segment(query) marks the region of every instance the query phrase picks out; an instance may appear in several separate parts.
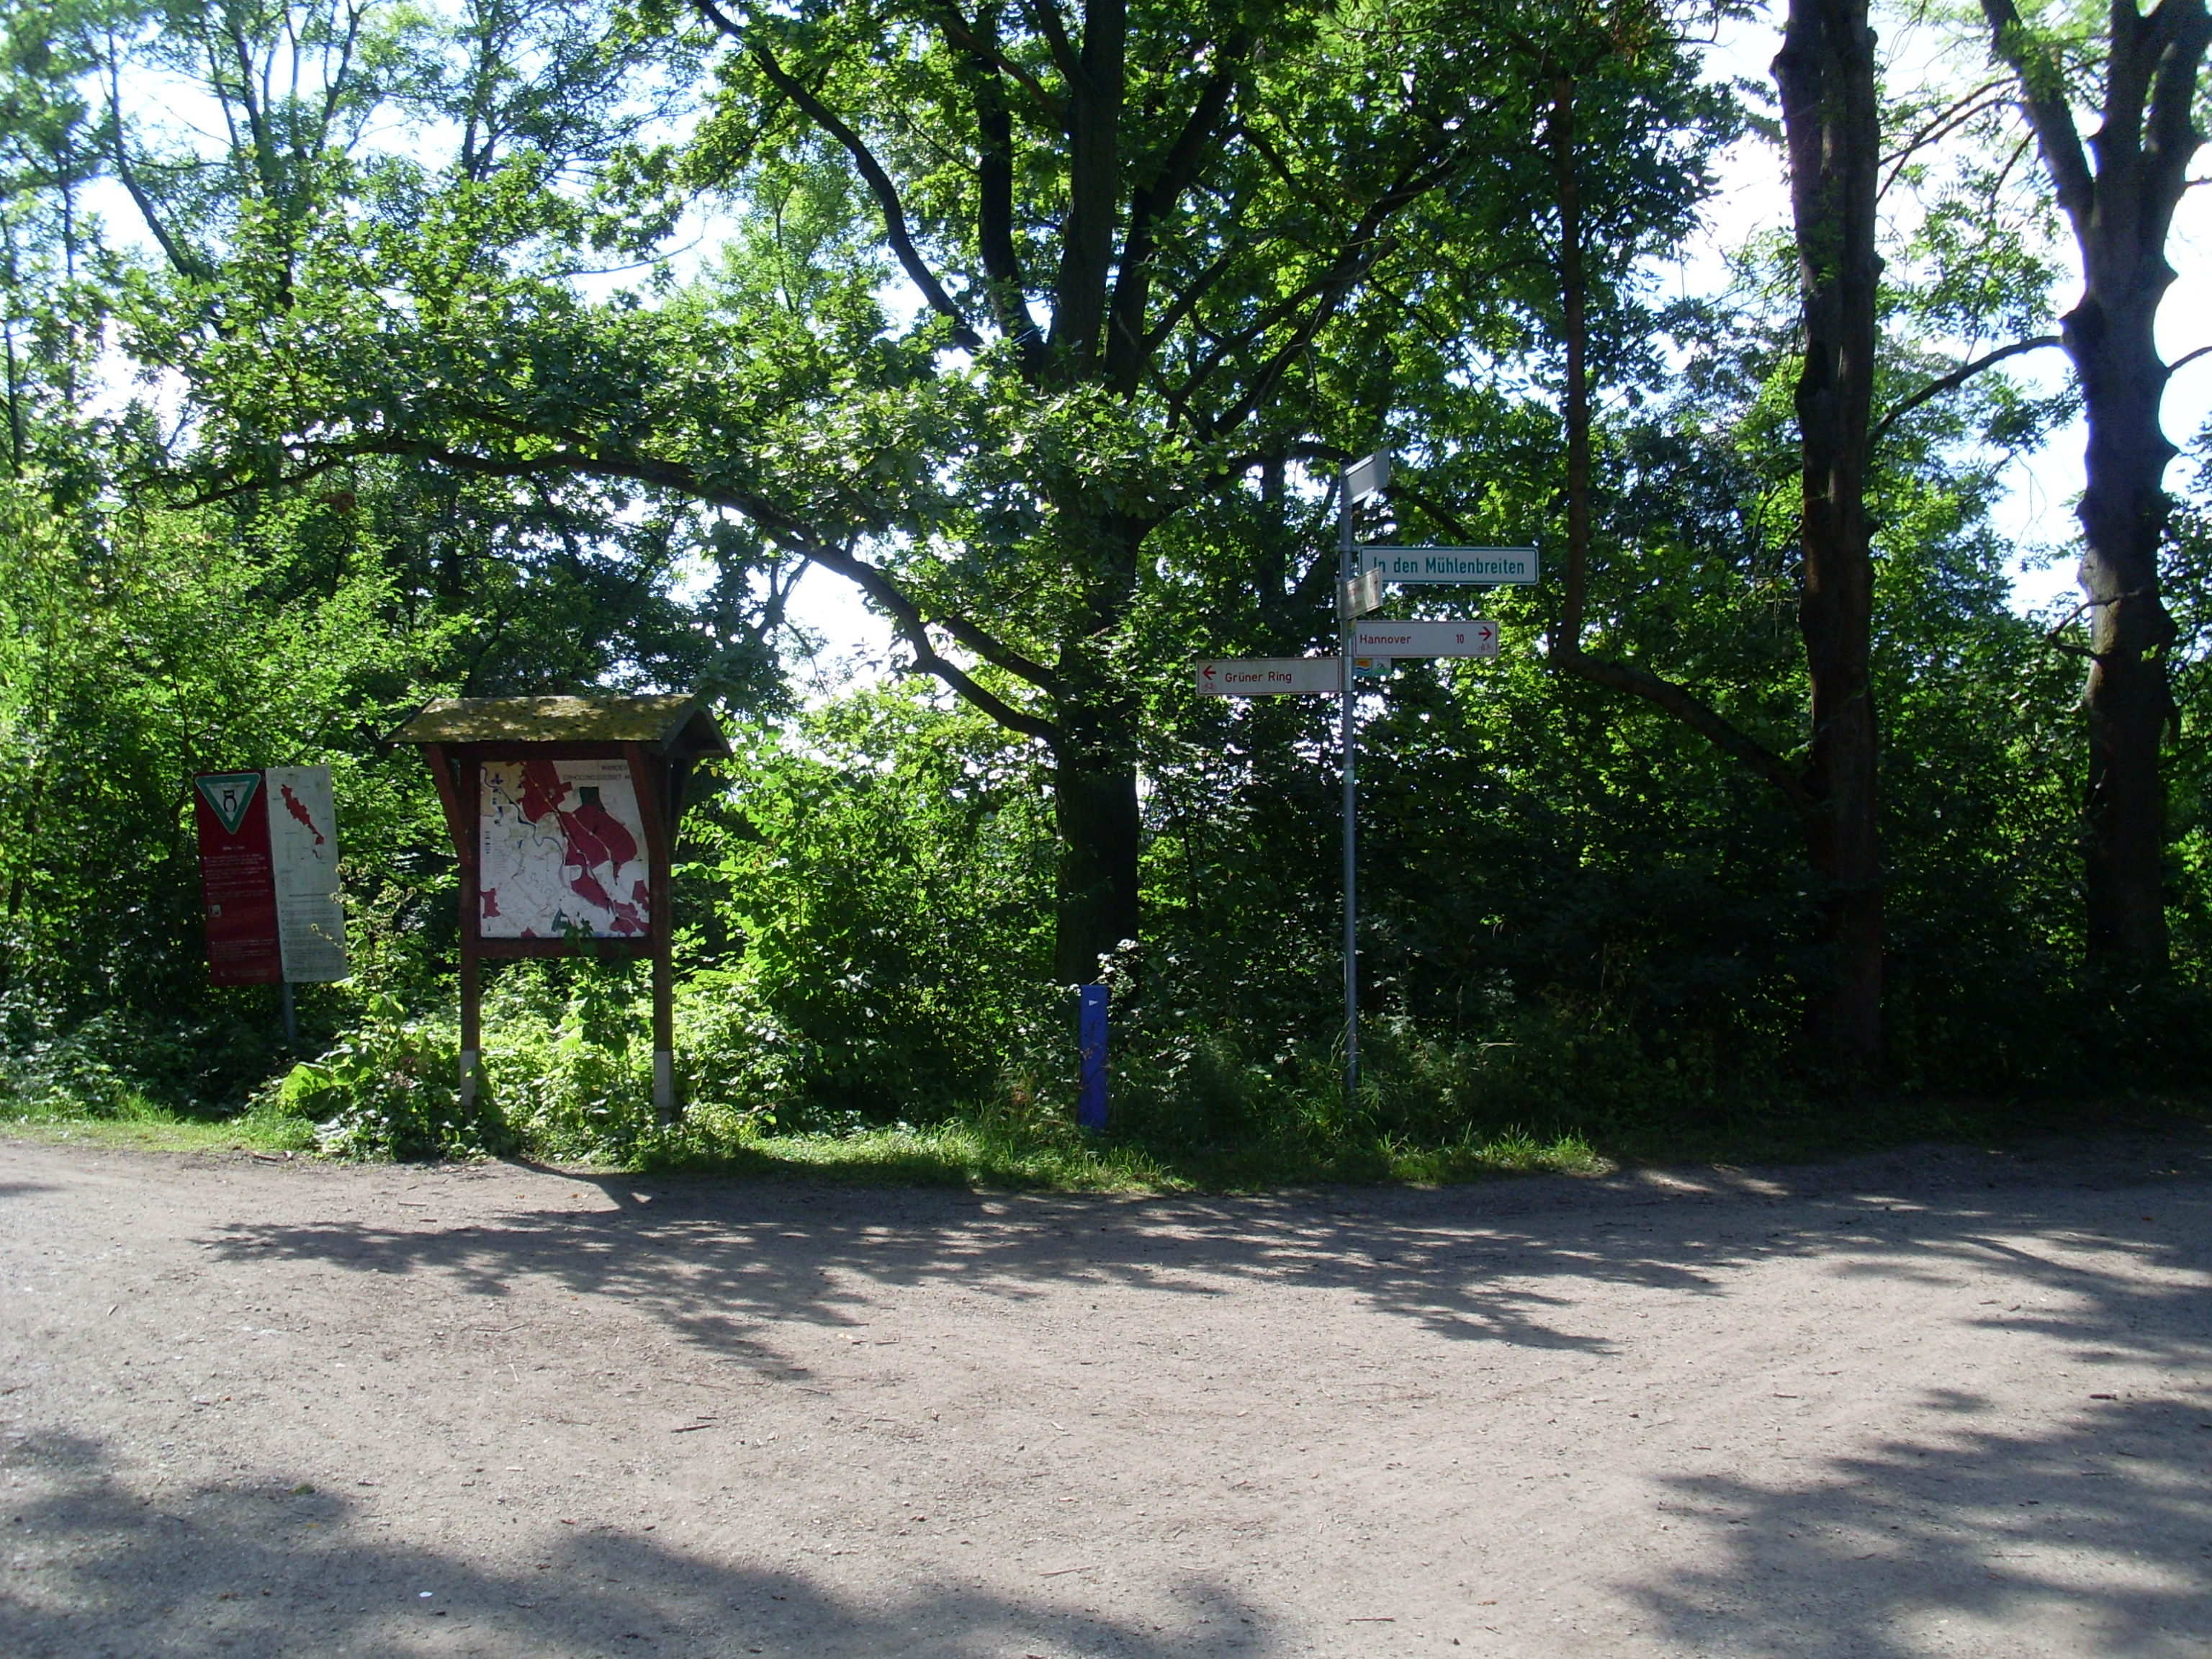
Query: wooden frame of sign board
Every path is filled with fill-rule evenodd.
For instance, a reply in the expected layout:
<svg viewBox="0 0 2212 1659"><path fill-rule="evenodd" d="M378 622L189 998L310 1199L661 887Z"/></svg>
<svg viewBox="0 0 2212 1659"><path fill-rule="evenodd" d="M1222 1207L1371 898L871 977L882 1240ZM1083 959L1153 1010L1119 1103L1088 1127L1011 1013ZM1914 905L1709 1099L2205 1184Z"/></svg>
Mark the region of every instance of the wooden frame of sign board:
<svg viewBox="0 0 2212 1659"><path fill-rule="evenodd" d="M676 695L441 699L428 705L392 736L421 749L437 790L459 863L461 1030L460 1088L465 1100L475 1097L480 1070L482 964L485 960L582 955L652 960L653 1105L665 1119L679 1114L673 1069L671 876L673 848L690 781L700 759L731 750L702 698ZM643 936L484 937L481 880L483 775L486 763L592 761L623 763L635 795L647 867L647 927Z"/></svg>

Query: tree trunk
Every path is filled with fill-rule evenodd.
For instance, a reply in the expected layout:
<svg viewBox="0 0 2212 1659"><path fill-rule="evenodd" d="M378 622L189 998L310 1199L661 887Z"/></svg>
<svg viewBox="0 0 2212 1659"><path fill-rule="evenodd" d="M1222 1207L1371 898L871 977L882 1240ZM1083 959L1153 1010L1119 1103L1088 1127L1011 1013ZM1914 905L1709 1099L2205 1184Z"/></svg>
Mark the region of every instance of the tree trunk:
<svg viewBox="0 0 2212 1659"><path fill-rule="evenodd" d="M1128 744L1112 742L1099 724L1068 722L1068 735L1054 744L1057 877L1054 973L1058 984L1093 983L1098 979L1101 957L1139 937L1140 823L1136 771Z"/></svg>
<svg viewBox="0 0 2212 1659"><path fill-rule="evenodd" d="M2089 757L2084 818L2084 871L2090 956L2159 969L2168 958L2163 872L2166 803L2160 749L2172 709L2166 654L2176 631L2159 592L2159 555L2168 511L2162 475L2177 452L2160 428L2160 407L2167 372L2156 352L2153 335L2157 305L2173 273L2157 254L2100 283L2094 273L2082 301L2064 320L2063 337L2083 390L2088 433L2086 489L2078 512L2086 540L2079 578L2087 597L2093 659L2086 690Z"/></svg>
<svg viewBox="0 0 2212 1659"><path fill-rule="evenodd" d="M1790 35L1775 69L1785 91L1804 277L1808 348L1797 398L1804 455L1802 629L1814 693L1811 750L1803 774L1685 688L1634 664L1592 657L1581 649L1592 525L1585 276L1575 152L1574 77L1556 71L1547 128L1560 214L1568 528L1564 606L1549 650L1553 664L1602 687L1645 698L1767 779L1792 806L1823 889L1820 922L1832 970L1808 995L1808 1036L1832 1078L1843 1087L1873 1080L1881 1072L1884 923L1875 811L1877 750L1870 683L1872 576L1863 492L1869 449L1875 313L1873 41L1860 3L1793 10Z"/></svg>
<svg viewBox="0 0 2212 1659"><path fill-rule="evenodd" d="M2083 395L2088 434L2084 496L2079 512L2086 545L2079 574L2089 617L2091 669L2085 694L2091 748L2084 810L2084 878L2089 957L2132 966L2161 969L2168 959L2163 885L2166 805L2160 744L2172 712L2166 656L2176 629L2160 598L2159 556L2169 509L2162 477L2176 451L2161 429L2159 411L2168 373L2155 348L2156 311L2174 276L2164 252L2191 160L2203 142L2193 122L2199 81L2212 30L2205 0L2161 0L2146 15L2130 0L2110 5L2100 121L2085 147L2075 119L2065 65L2078 50L2024 24L2012 0L1981 0L1995 54L2017 76L2017 97L2059 203L2073 229L2082 266L2083 299L2063 320L2063 337Z"/></svg>
<svg viewBox="0 0 2212 1659"><path fill-rule="evenodd" d="M1802 292L1805 357L1795 395L1802 459L1802 578L1799 617L1811 685L1808 838L1832 973L1808 1010L1811 1031L1842 1085L1874 1081L1882 1068L1883 904L1875 807L1878 737L1870 675L1872 601L1871 528L1865 507L1880 259L1875 244L1879 140L1875 45L1865 0L1790 0L1783 49L1772 66L1782 97Z"/></svg>

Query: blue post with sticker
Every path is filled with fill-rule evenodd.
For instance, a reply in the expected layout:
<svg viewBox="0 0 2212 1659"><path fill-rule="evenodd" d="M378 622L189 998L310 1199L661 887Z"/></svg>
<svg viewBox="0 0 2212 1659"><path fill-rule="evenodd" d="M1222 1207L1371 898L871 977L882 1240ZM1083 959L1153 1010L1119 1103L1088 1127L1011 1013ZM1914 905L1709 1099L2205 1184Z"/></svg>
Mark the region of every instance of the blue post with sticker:
<svg viewBox="0 0 2212 1659"><path fill-rule="evenodd" d="M1108 1121L1108 1040L1109 991L1107 986L1094 984L1079 987L1079 1040L1081 1070L1077 1117L1079 1126L1086 1130L1103 1131Z"/></svg>

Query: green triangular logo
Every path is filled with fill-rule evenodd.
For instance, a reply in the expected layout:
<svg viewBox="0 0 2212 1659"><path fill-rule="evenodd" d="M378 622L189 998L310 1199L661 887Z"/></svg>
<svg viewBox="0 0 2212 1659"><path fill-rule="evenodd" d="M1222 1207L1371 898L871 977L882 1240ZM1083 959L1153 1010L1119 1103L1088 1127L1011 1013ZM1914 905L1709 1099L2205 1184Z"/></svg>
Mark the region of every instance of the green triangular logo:
<svg viewBox="0 0 2212 1659"><path fill-rule="evenodd" d="M202 797L222 823L227 834L236 835L261 783L261 775L258 771L231 774L197 775L194 781Z"/></svg>

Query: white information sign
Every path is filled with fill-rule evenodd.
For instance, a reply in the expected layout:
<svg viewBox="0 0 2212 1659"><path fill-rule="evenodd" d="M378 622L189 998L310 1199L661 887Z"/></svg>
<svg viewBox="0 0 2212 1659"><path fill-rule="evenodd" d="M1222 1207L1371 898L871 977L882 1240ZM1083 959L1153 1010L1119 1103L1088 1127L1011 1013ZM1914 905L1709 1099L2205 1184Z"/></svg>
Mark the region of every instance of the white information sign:
<svg viewBox="0 0 2212 1659"><path fill-rule="evenodd" d="M1376 573L1369 570L1353 577L1340 585L1340 608L1342 615L1348 617L1356 617L1377 609L1382 602L1381 577Z"/></svg>
<svg viewBox="0 0 2212 1659"><path fill-rule="evenodd" d="M338 868L338 849L331 774L327 766L269 767L264 774L279 950L283 981L296 983L331 982L346 979L349 972Z"/></svg>
<svg viewBox="0 0 2212 1659"><path fill-rule="evenodd" d="M1488 620L1459 622L1390 620L1363 617L1354 623L1355 650L1361 656L1389 658L1495 658L1498 652L1497 624Z"/></svg>
<svg viewBox="0 0 2212 1659"><path fill-rule="evenodd" d="M1345 495L1348 501L1358 502L1378 492L1388 485L1393 460L1387 451L1374 453L1346 466L1343 473Z"/></svg>
<svg viewBox="0 0 2212 1659"><path fill-rule="evenodd" d="M485 938L642 937L650 927L650 892L647 845L629 767L620 760L531 760L482 763L479 835L480 937Z"/></svg>
<svg viewBox="0 0 2212 1659"><path fill-rule="evenodd" d="M1534 548L1418 546L1368 546L1359 549L1360 570L1376 573L1386 582L1404 585L1528 585L1539 580L1539 555Z"/></svg>
<svg viewBox="0 0 2212 1659"><path fill-rule="evenodd" d="M1250 697L1281 695L1331 695L1341 690L1341 659L1330 656L1269 659L1224 659L1199 662L1196 670L1198 691L1202 695Z"/></svg>

